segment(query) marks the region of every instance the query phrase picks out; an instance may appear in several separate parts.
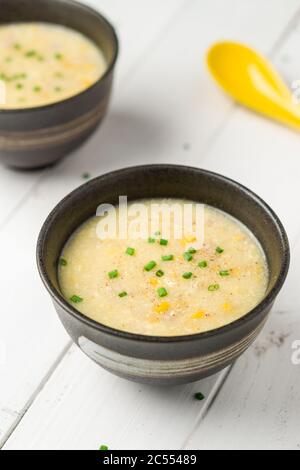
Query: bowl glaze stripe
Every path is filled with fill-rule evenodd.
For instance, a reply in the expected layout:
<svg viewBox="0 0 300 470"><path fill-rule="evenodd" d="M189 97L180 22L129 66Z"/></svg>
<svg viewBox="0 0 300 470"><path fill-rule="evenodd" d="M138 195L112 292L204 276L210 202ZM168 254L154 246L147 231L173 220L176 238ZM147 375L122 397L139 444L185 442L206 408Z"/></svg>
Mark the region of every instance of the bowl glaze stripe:
<svg viewBox="0 0 300 470"><path fill-rule="evenodd" d="M254 341L262 329L265 323L265 319L257 328L239 342L214 353L205 356L190 358L182 360L164 361L153 360L137 358L123 355L98 345L83 336L79 337L78 342L81 349L92 359L106 369L117 374L125 375L132 378L140 377L145 378L166 379L172 376L184 378L185 377L202 374L209 375L210 371L218 368L224 367L224 360L229 364L239 357Z"/></svg>
<svg viewBox="0 0 300 470"><path fill-rule="evenodd" d="M5 150L14 151L27 149L28 150L38 149L44 147L64 144L76 138L77 138L88 130L93 128L104 116L108 107L109 97L108 95L100 104L91 111L82 115L78 118L64 124L30 132L0 132L0 150Z"/></svg>

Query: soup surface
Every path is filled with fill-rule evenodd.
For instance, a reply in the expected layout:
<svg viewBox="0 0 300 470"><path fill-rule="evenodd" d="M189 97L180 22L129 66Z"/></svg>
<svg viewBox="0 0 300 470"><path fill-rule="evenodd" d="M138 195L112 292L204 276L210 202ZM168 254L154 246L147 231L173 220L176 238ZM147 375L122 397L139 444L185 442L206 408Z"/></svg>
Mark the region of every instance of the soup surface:
<svg viewBox="0 0 300 470"><path fill-rule="evenodd" d="M208 206L204 206L204 239L201 247L193 248L199 241L195 235L176 240L174 236L164 240L160 232L150 233L147 239L118 238L100 239L97 234L98 217L91 218L76 231L65 246L59 265L59 281L63 295L80 312L96 321L120 330L148 335L163 336L173 336L198 333L221 327L241 317L257 305L265 294L268 280L268 272L264 254L258 242L245 226L227 214ZM172 203L176 202L180 205L188 201L166 200L156 202ZM149 207L154 200L144 200L145 207Z"/></svg>
<svg viewBox="0 0 300 470"><path fill-rule="evenodd" d="M13 23L8 25L0 26L0 42L1 46L0 65L0 79L5 90L5 103L1 98L0 109L13 109L40 106L63 100L79 93L93 85L106 71L107 65L101 50L90 40L79 32L63 26L46 23Z"/></svg>

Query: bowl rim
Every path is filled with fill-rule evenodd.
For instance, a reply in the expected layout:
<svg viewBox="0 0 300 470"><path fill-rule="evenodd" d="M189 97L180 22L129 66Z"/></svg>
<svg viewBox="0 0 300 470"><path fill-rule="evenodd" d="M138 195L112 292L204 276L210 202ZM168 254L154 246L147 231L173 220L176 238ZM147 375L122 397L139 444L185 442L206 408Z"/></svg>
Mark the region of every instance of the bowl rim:
<svg viewBox="0 0 300 470"><path fill-rule="evenodd" d="M279 218L270 206L261 198L255 193L243 185L232 179L212 171L186 165L168 164L146 164L126 167L118 170L111 171L92 179L76 188L62 199L54 208L47 217L41 229L38 237L36 254L38 271L43 282L50 295L59 305L64 311L90 327L106 334L140 342L174 343L188 341L197 341L203 339L207 339L225 334L229 331L235 330L245 323L250 322L264 310L272 304L284 283L288 272L290 260L290 251L288 238L285 230ZM64 204L90 186L100 183L104 179L134 171L152 169L154 168L161 170L170 170L174 169L191 171L217 179L223 183L228 183L259 204L269 219L271 218L276 227L281 240L283 250L281 268L273 287L265 297L250 311L238 319L230 323L214 329L203 332L185 335L173 336L162 336L146 335L119 330L95 321L81 313L68 303L61 293L54 287L50 280L46 270L43 258L43 248L44 242L48 229L52 224L56 214Z"/></svg>
<svg viewBox="0 0 300 470"><path fill-rule="evenodd" d="M104 16L98 11L92 7L79 1L75 0L55 0L61 3L69 4L74 6L79 7L96 16L104 22L108 27L111 31L114 43L114 54L112 59L105 71L103 75L94 83L86 89L74 95L64 99L47 104L39 106L28 107L22 108L16 108L0 109L0 115L23 114L27 112L34 112L48 110L56 106L60 105L64 105L68 102L88 93L102 82L104 82L107 77L111 72L114 68L119 54L119 41L115 29L108 19ZM78 31L74 28L70 27L71 30ZM50 23L53 24L60 24L58 23Z"/></svg>

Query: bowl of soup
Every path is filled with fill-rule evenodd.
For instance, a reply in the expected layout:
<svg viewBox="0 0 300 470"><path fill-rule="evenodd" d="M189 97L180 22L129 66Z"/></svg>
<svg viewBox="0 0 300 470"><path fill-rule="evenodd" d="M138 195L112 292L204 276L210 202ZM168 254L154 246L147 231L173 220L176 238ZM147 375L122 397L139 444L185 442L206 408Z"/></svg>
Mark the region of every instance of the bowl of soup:
<svg viewBox="0 0 300 470"><path fill-rule="evenodd" d="M0 60L0 160L7 165L23 169L38 168L53 164L82 143L98 127L107 112L111 93L114 70L118 54L118 42L116 34L112 26L101 14L86 6L70 0L41 0L37 2L30 0L2 0L0 12L0 39L2 46L2 52Z"/></svg>
<svg viewBox="0 0 300 470"><path fill-rule="evenodd" d="M162 384L175 384L194 381L212 374L234 362L253 342L263 327L274 301L284 282L289 267L289 247L287 237L281 222L267 204L245 187L223 176L200 169L174 165L146 165L121 170L101 176L81 186L60 202L48 217L40 233L37 250L38 269L63 324L73 340L88 356L110 372L130 380Z"/></svg>

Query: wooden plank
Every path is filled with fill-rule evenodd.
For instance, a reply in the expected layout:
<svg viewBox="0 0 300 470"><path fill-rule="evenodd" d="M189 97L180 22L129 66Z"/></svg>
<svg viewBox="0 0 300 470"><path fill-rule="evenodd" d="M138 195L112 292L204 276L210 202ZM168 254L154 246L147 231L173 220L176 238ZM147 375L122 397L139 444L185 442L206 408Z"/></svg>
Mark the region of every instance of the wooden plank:
<svg viewBox="0 0 300 470"><path fill-rule="evenodd" d="M220 168L244 182L248 177L248 165L236 167L239 146L246 145L239 136L240 127L236 127L235 115L229 125L232 138L225 139L221 131L232 108L230 101L225 98L210 80L201 62L205 49L215 38L232 36L243 41L250 41L255 30L255 45L265 51L269 51L300 2L292 0L288 5L282 0L272 1L272 22L268 22L270 11L270 2L238 2L231 0L222 3L213 0L205 2L189 1L185 8L172 20L152 44L153 49L138 63L132 76L116 93L110 116L100 131L84 147L47 174L44 180L35 185L19 210L2 233L5 258L11 249L18 247L15 256L23 261L22 284L18 286L18 295L23 303L11 305L9 299L3 299L2 312L13 311L14 317L1 319L3 328L10 332L12 344L17 344L23 360L35 366L25 371L17 353L8 359L6 380L7 386L0 398L4 407L9 400L9 411L23 413L30 396L36 390L38 377L44 377L55 354L44 353L49 346L58 354L66 341L54 315L48 311L51 307L37 280L32 281L33 234L37 233L39 224L50 208L61 196L78 184L82 173L87 171L94 175L107 170L135 163L167 161L202 165L202 156L211 148L205 163L210 168ZM99 369L73 347L70 356L66 358L30 408L5 448L95 448L106 439L111 448L134 448L139 447L160 448L180 447L195 426L195 422L205 409L205 403L197 404L191 400L192 394L200 385L183 387L175 391L165 391L142 387L140 393L138 386L116 379ZM200 384L210 401L222 378L217 376ZM254 131L248 135L247 146L251 146L259 132L247 114L250 128ZM8 263L7 282L3 285L7 290L15 277L14 267ZM274 141L270 139L268 151L276 152ZM271 195L271 180L266 180L267 192ZM21 242L17 236L20 227L27 227L22 232ZM257 156L252 155L257 168L261 163ZM63 338L57 347L57 337L60 333ZM218 137L223 139L223 145L218 146ZM174 426L178 433L169 433ZM48 398L54 406L47 407ZM288 222L294 227L289 213ZM70 387L70 391L64 394L65 387ZM287 180L283 189L289 190ZM14 327L18 321L19 334ZM281 205L276 197L273 202Z"/></svg>
<svg viewBox="0 0 300 470"><path fill-rule="evenodd" d="M277 312L273 314L266 328L255 344L236 364L216 400L203 421L199 425L196 432L188 439L185 449L257 449L270 449L275 450L300 449L299 429L300 413L298 392L300 385L299 365L292 364L292 344L300 338L299 310L294 310L287 313Z"/></svg>

